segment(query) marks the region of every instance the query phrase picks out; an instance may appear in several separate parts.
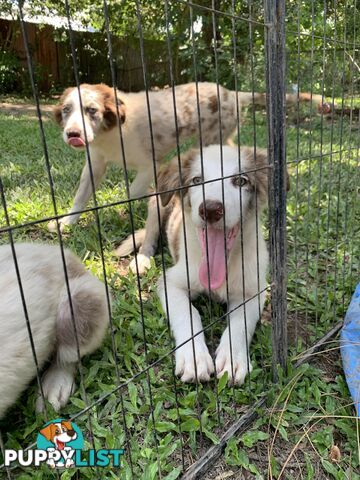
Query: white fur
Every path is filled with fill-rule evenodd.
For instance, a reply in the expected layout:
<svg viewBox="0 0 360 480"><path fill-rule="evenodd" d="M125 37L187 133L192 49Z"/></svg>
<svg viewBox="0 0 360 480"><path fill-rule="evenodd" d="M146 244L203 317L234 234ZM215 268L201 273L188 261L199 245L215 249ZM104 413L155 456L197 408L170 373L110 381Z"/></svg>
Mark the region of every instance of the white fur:
<svg viewBox="0 0 360 480"><path fill-rule="evenodd" d="M243 252L241 252L241 231L237 237L227 262L228 282L228 299L226 283L210 294L222 302L228 302L228 311L235 309L229 316L229 320L216 352L215 367L218 378L228 371L229 380L237 384L242 384L246 375L251 369L249 354L250 343L265 300L265 294L263 293L239 307L244 301L249 299L265 288L268 256L258 217L258 231L256 231L256 209L248 209L251 193L246 184L241 189L243 214L240 214L239 187L234 186L231 179L225 179L223 183L226 227L230 228L239 223L242 215ZM189 187L187 207L184 211L184 220L186 228L187 260L182 225L179 231L180 239L177 264L166 270L166 282L170 323L177 347L176 354L176 372L185 381L207 381L214 370L214 365L206 344L200 314L191 303L191 299L206 291L199 280L199 267L201 259L201 250L196 229L203 224L199 214L199 206L203 200L202 185ZM203 149L204 181L209 181L204 187L206 200L223 201L222 181L211 181L220 177L239 173L238 151L230 147L222 147L223 157L223 171L221 170L220 151L221 147L217 145ZM201 176L200 154L196 154L191 163L191 177ZM158 284L158 293L165 312L166 306L164 280L162 276ZM241 154L241 172L253 168L254 164L249 164L247 155ZM190 283L190 299L188 290L187 271ZM173 252L175 246L171 244L169 249ZM259 273L257 269L257 250L258 254ZM230 330L231 332L231 350L230 347ZM178 347L185 342L184 346Z"/></svg>
<svg viewBox="0 0 360 480"><path fill-rule="evenodd" d="M16 244L15 248L37 360L40 370L53 353L53 362L45 373L42 382L45 397L56 410L65 405L73 389L77 358L75 340L71 342L72 332L64 342L65 332L59 333L64 322L70 323L68 316L68 300L62 259L59 247L35 244ZM36 368L29 337L13 256L9 245L1 245L0 250L0 419L36 374ZM90 330L83 336L84 341L80 346L80 356L90 352L99 346L105 333L108 318L104 285L88 273L76 257L70 251L65 250L66 263L70 282L70 290L75 310L79 307L76 295L81 294L80 298L86 302L86 298L98 300L98 316L94 318L81 318L81 310L75 320L78 329L84 323ZM42 399L38 399L38 410L44 407Z"/></svg>

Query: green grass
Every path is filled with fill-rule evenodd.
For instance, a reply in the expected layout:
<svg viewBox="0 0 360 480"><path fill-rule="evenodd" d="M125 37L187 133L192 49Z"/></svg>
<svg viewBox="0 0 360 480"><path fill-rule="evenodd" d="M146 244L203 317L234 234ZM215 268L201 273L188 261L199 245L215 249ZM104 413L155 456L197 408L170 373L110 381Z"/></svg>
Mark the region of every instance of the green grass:
<svg viewBox="0 0 360 480"><path fill-rule="evenodd" d="M161 257L157 255L151 269L141 281L141 299L135 277L122 275L127 264L112 255L113 247L130 232L129 208L125 205L99 210L107 276L114 297L113 316L113 337L117 355L115 360L110 335L98 351L82 361L88 405L108 392L107 399L90 409L91 422L86 414L79 417L76 422L85 434L86 445L90 448L91 430L97 448L126 448L127 454L122 472L83 470L80 477L73 471L62 473L61 478L131 478L131 460L135 478L148 479L159 478L159 465L164 479L179 478L182 468L182 443L186 468L205 451L240 414L265 391L269 393L271 356L269 321L259 324L251 350L254 370L242 388L231 388L215 380L197 387L173 380L173 361L170 355L117 392L112 393L118 382L125 382L167 354L174 347L154 286L161 270ZM360 245L358 186L357 129L351 129L347 118L330 123L313 114L308 107L301 109L299 128L293 127L298 113L290 111L287 135L287 154L292 182L288 203L288 287L289 328L292 356L303 350L341 318L358 278ZM277 477L284 463L279 442L295 445L304 432L303 428L310 429L301 444L304 454L301 478L346 478L343 473L351 470L353 479L360 478L355 472L359 468L356 425L344 379L339 371L326 377L323 373L323 365L307 365L289 375L293 382L283 379L278 386L270 389L270 400L254 429L242 437L233 439L225 452L224 465L228 468L244 469L265 478L268 466L249 457L252 448L256 452L276 438L270 457L273 479ZM29 116L0 114L1 169L11 225L16 225L54 216L44 157L37 121ZM83 164L83 156L65 146L58 128L47 119L44 124L58 212L65 213L70 207ZM33 443L45 417L33 413L37 387L34 381L0 425L6 448L20 448ZM100 249L94 213L87 213L64 237L65 245L75 251L94 274L103 279ZM98 205L103 205L126 198L122 172L115 168L109 171L97 194ZM44 222L14 230L15 240L39 240L57 244L56 235L50 234ZM224 312L223 307L212 304L204 297L196 301L205 325ZM87 405L79 386L62 414L66 416L74 415ZM256 144L266 148L267 137L264 113L256 112ZM18 479L45 479L55 477L46 467L34 471L16 470ZM242 144L253 144L252 116L249 112L242 127ZM340 465L329 463L328 452L332 442L339 443L342 453ZM146 209L144 202L134 202L135 227L143 226ZM208 343L215 346L224 325L224 320L207 333ZM0 235L1 243L9 242L7 233ZM0 227L5 225L4 214L0 209ZM125 442L124 421L127 429L129 442ZM333 418L328 415L346 415L350 418ZM339 358L336 353L334 362L339 370ZM144 315L142 325L140 299ZM50 408L49 417L57 416ZM297 157L306 159L295 164ZM117 379L115 362L119 365ZM322 415L320 420L311 416ZM346 152L327 155L342 150ZM143 333L145 327L146 349Z"/></svg>

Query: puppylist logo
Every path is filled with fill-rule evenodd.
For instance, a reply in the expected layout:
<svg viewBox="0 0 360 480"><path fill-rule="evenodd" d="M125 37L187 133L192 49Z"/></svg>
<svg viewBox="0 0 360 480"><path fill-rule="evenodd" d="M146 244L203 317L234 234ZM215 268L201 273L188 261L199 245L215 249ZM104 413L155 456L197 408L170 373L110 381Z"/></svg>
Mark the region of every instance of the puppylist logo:
<svg viewBox="0 0 360 480"><path fill-rule="evenodd" d="M121 457L124 453L124 449L102 449L96 450L92 449L85 451L83 435L78 427L75 423L59 418L46 423L37 435L37 449L25 451L23 450L5 450L4 461L5 466L9 467L13 462L17 462L20 466L39 466L43 463L47 463L52 468L93 467L106 467L111 464L115 467L121 466Z"/></svg>

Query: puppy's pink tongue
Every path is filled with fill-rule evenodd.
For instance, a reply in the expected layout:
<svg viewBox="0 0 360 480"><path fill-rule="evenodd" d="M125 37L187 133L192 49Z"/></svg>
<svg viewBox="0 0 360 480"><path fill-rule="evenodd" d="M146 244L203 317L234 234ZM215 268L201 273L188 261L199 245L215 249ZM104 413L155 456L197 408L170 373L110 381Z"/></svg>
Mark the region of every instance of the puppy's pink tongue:
<svg viewBox="0 0 360 480"><path fill-rule="evenodd" d="M75 147L85 146L85 142L79 137L72 137L68 139L68 144Z"/></svg>
<svg viewBox="0 0 360 480"><path fill-rule="evenodd" d="M223 229L216 229L208 225L207 228L208 252L208 256L207 258L206 239L206 233L205 229L198 229L198 233L201 246L202 256L199 271L199 278L201 283L204 288L209 289L209 279L210 281L210 289L214 290L220 287L225 280L226 274L226 267L224 233Z"/></svg>

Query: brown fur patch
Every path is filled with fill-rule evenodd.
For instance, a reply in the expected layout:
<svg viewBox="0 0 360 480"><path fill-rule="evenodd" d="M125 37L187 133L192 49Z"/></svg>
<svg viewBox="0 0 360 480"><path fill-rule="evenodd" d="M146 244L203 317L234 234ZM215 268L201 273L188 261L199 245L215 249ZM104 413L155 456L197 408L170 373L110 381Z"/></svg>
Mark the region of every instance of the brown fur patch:
<svg viewBox="0 0 360 480"><path fill-rule="evenodd" d="M169 202L174 194L180 192L178 190L172 191L172 189L178 189L179 187L188 185L190 181L190 177L191 163L194 157L198 152L194 149L185 153L181 158L181 179L180 176L178 161L178 157L176 157L164 168L159 172L158 181L158 190L160 193L161 202L163 206L166 206ZM185 187L183 190L184 194L188 193Z"/></svg>
<svg viewBox="0 0 360 480"><path fill-rule="evenodd" d="M215 126L218 122L218 120L219 119L215 118L212 120L211 121L208 127L209 130L213 130ZM223 129L224 131L224 128Z"/></svg>
<svg viewBox="0 0 360 480"><path fill-rule="evenodd" d="M267 150L258 148L256 150L256 159L254 156L254 151L253 147L243 147L241 151L247 158L251 170L257 169L254 171L247 173L246 174L254 191L256 190L260 205L260 207L266 205L268 197L268 167L268 163Z"/></svg>
<svg viewBox="0 0 360 480"><path fill-rule="evenodd" d="M172 230L171 235L172 242L171 247L171 251L175 264L179 259L180 241L181 229L180 229L182 222L182 211L180 201L177 201L173 208L177 210L174 218L172 218L172 222L171 226ZM170 231L167 231L168 236L169 235Z"/></svg>
<svg viewBox="0 0 360 480"><path fill-rule="evenodd" d="M53 108L53 117L55 121L58 125L62 125L62 105L58 105Z"/></svg>
<svg viewBox="0 0 360 480"><path fill-rule="evenodd" d="M177 263L179 259L180 238L180 223L177 228L177 231L175 235L174 236L173 248L174 254L174 259L175 263Z"/></svg>
<svg viewBox="0 0 360 480"><path fill-rule="evenodd" d="M163 138L164 137L160 134L156 134L155 137L158 142L162 142Z"/></svg>
<svg viewBox="0 0 360 480"><path fill-rule="evenodd" d="M214 96L209 97L209 108L211 112L213 114L217 112L219 108L217 96L216 95L212 95Z"/></svg>
<svg viewBox="0 0 360 480"><path fill-rule="evenodd" d="M103 104L104 110L103 115L105 123L105 129L108 130L116 126L119 112L119 117L122 124L125 122L126 116L126 110L124 102L118 97L115 99L114 89L104 84L98 84L93 86L93 89L97 91L101 95L103 99Z"/></svg>
<svg viewBox="0 0 360 480"><path fill-rule="evenodd" d="M264 167L269 167L268 160L267 152L265 149L257 148L256 151L256 159L254 159L254 149L251 147L243 147L242 150L250 161L251 166L252 165L251 169L259 169L255 172L251 172L247 174L249 178L250 182L255 190L255 182L256 184L256 189L259 200L264 206L267 202L268 196L268 185L269 169ZM286 190L289 191L290 187L290 178L287 170L286 172Z"/></svg>
<svg viewBox="0 0 360 480"><path fill-rule="evenodd" d="M70 284L71 300L76 328L76 332L80 348L88 344L91 338L98 328L102 321L105 307L105 300L104 295L91 289L85 285L81 285L83 280L80 276L70 280ZM56 323L56 333L57 343L63 345L72 346L76 345L73 320L69 300L67 297L59 304ZM80 287L76 286L80 283Z"/></svg>
<svg viewBox="0 0 360 480"><path fill-rule="evenodd" d="M187 127L183 126L178 126L177 130L174 131L172 135L176 140L178 136L179 138L183 133L187 131Z"/></svg>

